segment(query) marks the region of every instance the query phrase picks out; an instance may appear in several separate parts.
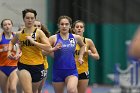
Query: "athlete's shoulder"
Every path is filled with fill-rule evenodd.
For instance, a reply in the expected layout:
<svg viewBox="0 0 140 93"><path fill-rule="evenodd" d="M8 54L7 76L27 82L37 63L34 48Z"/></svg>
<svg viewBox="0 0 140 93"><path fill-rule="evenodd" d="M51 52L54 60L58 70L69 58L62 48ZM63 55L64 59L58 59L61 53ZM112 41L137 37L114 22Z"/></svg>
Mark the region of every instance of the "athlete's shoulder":
<svg viewBox="0 0 140 93"><path fill-rule="evenodd" d="M81 38L81 36L75 34L71 34L75 37L74 38L78 39L76 38Z"/></svg>
<svg viewBox="0 0 140 93"><path fill-rule="evenodd" d="M86 45L91 46L95 46L93 40L91 39L87 38L85 39Z"/></svg>
<svg viewBox="0 0 140 93"><path fill-rule="evenodd" d="M53 35L49 37L49 41L51 45L54 45L57 39L57 34Z"/></svg>
<svg viewBox="0 0 140 93"><path fill-rule="evenodd" d="M3 32L0 32L0 42L2 39Z"/></svg>
<svg viewBox="0 0 140 93"><path fill-rule="evenodd" d="M3 34L3 32L0 32L0 36L4 35Z"/></svg>
<svg viewBox="0 0 140 93"><path fill-rule="evenodd" d="M15 37L19 37L22 32L23 31L19 31L15 33Z"/></svg>
<svg viewBox="0 0 140 93"><path fill-rule="evenodd" d="M53 38L53 39L57 37L57 34L51 36L48 38Z"/></svg>
<svg viewBox="0 0 140 93"><path fill-rule="evenodd" d="M36 27L36 31L40 31L43 32L43 31L37 28Z"/></svg>
<svg viewBox="0 0 140 93"><path fill-rule="evenodd" d="M15 32L15 34L19 34L23 32L21 31L17 31L19 32Z"/></svg>
<svg viewBox="0 0 140 93"><path fill-rule="evenodd" d="M85 41L88 42L94 42L89 38L85 38Z"/></svg>
<svg viewBox="0 0 140 93"><path fill-rule="evenodd" d="M0 38L2 36L3 32L0 32Z"/></svg>
<svg viewBox="0 0 140 93"><path fill-rule="evenodd" d="M12 34L16 35L15 34L18 32L13 31L12 30Z"/></svg>
<svg viewBox="0 0 140 93"><path fill-rule="evenodd" d="M43 33L43 31L39 29L36 28L34 32L36 32L38 34Z"/></svg>

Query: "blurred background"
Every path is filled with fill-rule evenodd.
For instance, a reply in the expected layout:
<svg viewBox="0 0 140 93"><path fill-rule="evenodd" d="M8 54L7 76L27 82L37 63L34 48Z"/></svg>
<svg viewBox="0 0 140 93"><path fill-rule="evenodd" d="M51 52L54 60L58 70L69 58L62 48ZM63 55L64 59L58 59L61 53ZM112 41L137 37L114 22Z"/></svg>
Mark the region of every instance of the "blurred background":
<svg viewBox="0 0 140 93"><path fill-rule="evenodd" d="M86 30L84 34L84 36L89 38L93 40L96 47L98 51L100 56L100 60L98 61L92 60L94 59L89 58L89 64L90 78L89 85L99 84L100 85L110 85L114 82L109 79L108 79L107 75L114 72L115 65L116 63L120 64L120 68L122 69L126 69L128 64L127 57L127 43L133 36L139 24L140 20L140 14L139 10L140 6L140 0L0 0L0 20L4 19L5 18L9 18L13 20L14 26L13 30L16 31L21 24L23 24L22 16L21 12L26 8L32 8L36 10L38 14L37 19L39 20L48 27L49 31L53 34L57 31L57 20L59 16L64 15L70 16L73 20L74 21L80 19L78 20L83 20L86 24ZM51 67L53 63L53 59L49 58L49 65L48 82L51 82Z"/></svg>
<svg viewBox="0 0 140 93"><path fill-rule="evenodd" d="M115 72L114 71L115 65L113 64L118 63L119 63L121 67L119 68L124 69L126 69L128 64L127 59L127 41L131 40L131 39L139 24L140 18L140 13L138 9L140 4L140 0L88 0L48 0L47 4L47 8L46 12L48 13L47 18L47 22L48 27L52 34L56 32L57 22L57 18L61 15L66 15L70 16L73 20L74 21L78 19L83 20L86 24L86 30L84 34L85 37L91 38L94 42L99 53L101 58L100 60L96 62L96 61L90 58L89 60L90 80L90 84L96 83L101 84L110 84L113 82L107 78L107 74Z"/></svg>

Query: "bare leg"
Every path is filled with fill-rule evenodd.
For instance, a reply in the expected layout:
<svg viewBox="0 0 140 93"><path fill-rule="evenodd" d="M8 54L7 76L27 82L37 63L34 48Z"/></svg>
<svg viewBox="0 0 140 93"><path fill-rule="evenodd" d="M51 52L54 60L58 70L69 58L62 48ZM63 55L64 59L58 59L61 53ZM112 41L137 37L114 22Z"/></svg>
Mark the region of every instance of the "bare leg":
<svg viewBox="0 0 140 93"><path fill-rule="evenodd" d="M23 88L24 93L33 93L32 90L32 79L30 73L26 70L22 70L18 71L19 80L20 80L22 88Z"/></svg>
<svg viewBox="0 0 140 93"><path fill-rule="evenodd" d="M42 81L41 79L41 81L33 83L32 84L33 93L37 93L38 91L38 89Z"/></svg>
<svg viewBox="0 0 140 93"><path fill-rule="evenodd" d="M18 79L17 89L17 93L24 93L20 82Z"/></svg>
<svg viewBox="0 0 140 93"><path fill-rule="evenodd" d="M53 82L53 86L55 91L55 93L63 93L64 91L64 86L65 86L64 82Z"/></svg>
<svg viewBox="0 0 140 93"><path fill-rule="evenodd" d="M67 90L68 93L78 93L77 89L78 79L77 77L72 75L73 76L69 76L66 78Z"/></svg>
<svg viewBox="0 0 140 93"><path fill-rule="evenodd" d="M86 91L88 84L89 79L82 79L84 80L79 80L78 83L78 93L86 93Z"/></svg>
<svg viewBox="0 0 140 93"><path fill-rule="evenodd" d="M16 71L18 70L15 70L10 74L9 79L9 89L10 93L17 93L17 88L16 88L18 80L18 77Z"/></svg>
<svg viewBox="0 0 140 93"><path fill-rule="evenodd" d="M8 93L8 83L7 80L8 82L8 77L1 71L0 72L0 85L2 93Z"/></svg>
<svg viewBox="0 0 140 93"><path fill-rule="evenodd" d="M43 78L43 79L38 89L38 93L42 93L41 90L42 92L42 88L44 85L46 78Z"/></svg>

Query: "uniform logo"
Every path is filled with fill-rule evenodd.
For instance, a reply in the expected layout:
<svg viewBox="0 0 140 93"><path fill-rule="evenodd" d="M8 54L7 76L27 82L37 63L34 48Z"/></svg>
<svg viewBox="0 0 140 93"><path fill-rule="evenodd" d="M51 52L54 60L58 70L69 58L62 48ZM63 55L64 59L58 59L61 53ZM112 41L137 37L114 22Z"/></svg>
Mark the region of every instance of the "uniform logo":
<svg viewBox="0 0 140 93"><path fill-rule="evenodd" d="M33 32L31 35L31 36L35 41L36 39L36 33Z"/></svg>
<svg viewBox="0 0 140 93"><path fill-rule="evenodd" d="M74 38L70 38L70 40L69 38L70 44L75 45L75 41Z"/></svg>

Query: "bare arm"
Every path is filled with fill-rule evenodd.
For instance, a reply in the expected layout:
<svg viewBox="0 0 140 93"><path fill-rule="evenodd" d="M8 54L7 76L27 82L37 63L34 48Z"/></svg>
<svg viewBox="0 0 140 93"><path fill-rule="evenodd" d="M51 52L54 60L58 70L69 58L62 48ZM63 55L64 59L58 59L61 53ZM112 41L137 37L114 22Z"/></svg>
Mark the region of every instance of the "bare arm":
<svg viewBox="0 0 140 93"><path fill-rule="evenodd" d="M2 39L2 33L0 33L0 43ZM3 49L0 49L0 52L3 52Z"/></svg>
<svg viewBox="0 0 140 93"><path fill-rule="evenodd" d="M18 33L16 33L16 34L9 43L8 52L8 58L13 59L18 59L19 55L18 55L20 51L20 50L19 46L16 46L16 51L15 49L16 53L16 56L13 56L11 52L14 47L14 46L17 42L18 40L18 36L20 32ZM18 56L18 57L17 58L17 56Z"/></svg>
<svg viewBox="0 0 140 93"><path fill-rule="evenodd" d="M54 45L56 41L56 35L53 35L49 37L49 41L51 46L54 47Z"/></svg>
<svg viewBox="0 0 140 93"><path fill-rule="evenodd" d="M91 39L87 39L87 42L89 46L89 48L88 52L90 56L97 60L99 60L99 58L100 58L96 48L92 40Z"/></svg>
<svg viewBox="0 0 140 93"><path fill-rule="evenodd" d="M56 35L52 35L54 36L49 37L49 41L52 47L54 47L54 46L56 42ZM53 59L54 55L54 52L52 52L47 55L51 56ZM61 48L61 45L60 46Z"/></svg>
<svg viewBox="0 0 140 93"><path fill-rule="evenodd" d="M54 52L49 52L42 50L42 54L45 56L49 56L48 55L52 57L53 59L54 55Z"/></svg>
<svg viewBox="0 0 140 93"><path fill-rule="evenodd" d="M18 43L15 44L16 50L15 48L16 53L15 57L16 61L22 54L20 47Z"/></svg>
<svg viewBox="0 0 140 93"><path fill-rule="evenodd" d="M32 37L31 36L27 36L27 39L30 40L31 43L44 50L48 52L52 52L58 49L57 48L57 47L52 48L50 44L49 40L42 31L38 31L38 34L41 41L41 43L34 41Z"/></svg>
<svg viewBox="0 0 140 93"><path fill-rule="evenodd" d="M2 33L0 33L0 43L2 39Z"/></svg>
<svg viewBox="0 0 140 93"><path fill-rule="evenodd" d="M140 27L135 34L133 38L129 47L129 51L128 51L130 56L137 57L135 58L140 58L140 42L139 44L140 40Z"/></svg>
<svg viewBox="0 0 140 93"><path fill-rule="evenodd" d="M82 65L82 62L80 61L84 61L82 59L85 52L85 45L81 37L82 36L76 35L74 35L75 39L76 37L77 43L80 47L79 60L79 61Z"/></svg>
<svg viewBox="0 0 140 93"><path fill-rule="evenodd" d="M19 33L17 33L12 39L9 43L8 51L9 50L10 52L12 50L14 45L17 43L18 39L18 37Z"/></svg>

